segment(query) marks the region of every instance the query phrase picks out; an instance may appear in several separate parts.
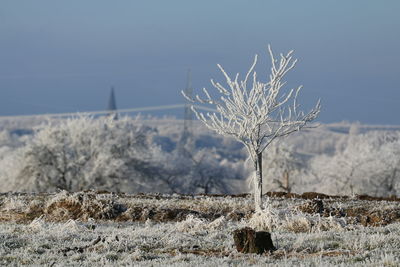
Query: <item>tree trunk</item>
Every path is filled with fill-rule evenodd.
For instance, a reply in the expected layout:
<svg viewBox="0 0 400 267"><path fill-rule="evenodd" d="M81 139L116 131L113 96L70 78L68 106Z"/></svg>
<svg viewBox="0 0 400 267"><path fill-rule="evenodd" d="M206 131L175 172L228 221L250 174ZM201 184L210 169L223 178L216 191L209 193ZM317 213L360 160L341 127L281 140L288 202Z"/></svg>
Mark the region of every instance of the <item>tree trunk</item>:
<svg viewBox="0 0 400 267"><path fill-rule="evenodd" d="M283 176L284 180L285 186L284 190L288 193L291 193L291 187L289 183L289 172L288 170L284 170Z"/></svg>
<svg viewBox="0 0 400 267"><path fill-rule="evenodd" d="M254 179L254 192L255 210L257 211L262 209L262 153L258 153L257 156L256 160L254 163L256 172L256 176Z"/></svg>

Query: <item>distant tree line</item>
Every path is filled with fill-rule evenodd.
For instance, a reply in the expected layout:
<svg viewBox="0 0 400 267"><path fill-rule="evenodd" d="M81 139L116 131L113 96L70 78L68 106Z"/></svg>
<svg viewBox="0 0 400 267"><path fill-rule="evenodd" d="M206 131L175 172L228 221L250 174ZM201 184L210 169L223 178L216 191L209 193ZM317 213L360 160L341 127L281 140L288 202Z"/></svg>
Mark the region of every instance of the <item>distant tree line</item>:
<svg viewBox="0 0 400 267"><path fill-rule="evenodd" d="M37 192L52 192L62 189L71 191L88 190L104 190L133 193L141 192L180 193L236 193L251 192L252 166L246 159L246 151L239 143L230 138L218 136L195 123L190 147L186 146L187 151L183 153L178 148L182 127L177 120L175 124L169 120L164 123L160 120L153 124L140 119L122 118L117 121L107 118L78 117L71 119L52 120L34 127L17 124L18 128L0 130L0 192L14 191ZM300 193L308 191L313 191L330 194L367 194L377 196L400 195L400 132L376 130L365 132L353 129L348 133L338 134L324 128L323 124L320 129L310 130L307 134L308 138L304 139L301 132L281 143L274 143L263 154L263 164L264 176L263 191L283 191Z"/></svg>

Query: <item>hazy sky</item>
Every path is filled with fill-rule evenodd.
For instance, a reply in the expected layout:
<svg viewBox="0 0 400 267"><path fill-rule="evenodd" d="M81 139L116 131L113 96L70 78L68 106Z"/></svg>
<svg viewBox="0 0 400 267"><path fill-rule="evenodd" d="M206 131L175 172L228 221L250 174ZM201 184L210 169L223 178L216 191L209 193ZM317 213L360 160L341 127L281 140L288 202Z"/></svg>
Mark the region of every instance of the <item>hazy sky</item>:
<svg viewBox="0 0 400 267"><path fill-rule="evenodd" d="M267 43L271 44L275 52L283 52L294 49L299 62L296 69L288 76L289 85L304 85L300 100L306 110L320 97L323 105L319 120L323 122L333 122L345 120L379 124L400 124L400 1L337 0L333 1L233 0L203 0L199 1L181 0L138 1L132 0L67 0L0 0L0 116L8 115L99 110L106 108L111 85L115 87L118 108L126 108L184 103L179 91L185 87L187 69L191 67L193 86L198 92L202 87L211 88L209 78L224 81L215 64L221 63L229 73L245 72L250 65L255 52L260 55L259 73L267 74L269 59L266 53Z"/></svg>

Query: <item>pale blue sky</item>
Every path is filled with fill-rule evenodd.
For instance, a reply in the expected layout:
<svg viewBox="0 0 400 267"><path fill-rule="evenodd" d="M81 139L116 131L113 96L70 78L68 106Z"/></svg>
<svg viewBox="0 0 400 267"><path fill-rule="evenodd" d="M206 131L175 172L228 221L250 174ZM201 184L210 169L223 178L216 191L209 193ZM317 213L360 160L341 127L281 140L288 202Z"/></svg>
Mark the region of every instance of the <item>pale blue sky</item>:
<svg viewBox="0 0 400 267"><path fill-rule="evenodd" d="M115 87L118 107L123 108L184 103L179 91L185 87L186 71L191 67L195 91L204 87L211 88L209 78L224 81L216 67L219 62L232 74L246 71L255 53L260 55L259 73L267 71L266 47L269 42L276 52L294 49L299 61L297 68L288 77L290 85L304 85L301 98L305 108L309 108L318 98L322 99L323 108L319 120L323 122L333 122L345 120L379 124L399 124L400 102L400 1L335 0L331 1L210 0L195 1L183 0L108 1L104 0L0 0L0 116L8 115L99 110L106 108L111 84Z"/></svg>

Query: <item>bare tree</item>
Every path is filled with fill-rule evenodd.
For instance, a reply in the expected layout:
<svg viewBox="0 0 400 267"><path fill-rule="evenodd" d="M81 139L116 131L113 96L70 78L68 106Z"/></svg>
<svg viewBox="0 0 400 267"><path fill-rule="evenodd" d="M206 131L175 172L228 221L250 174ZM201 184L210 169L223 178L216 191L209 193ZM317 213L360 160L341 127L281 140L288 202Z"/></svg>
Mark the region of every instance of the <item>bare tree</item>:
<svg viewBox="0 0 400 267"><path fill-rule="evenodd" d="M299 175L303 170L306 164L300 153L295 152L293 147L281 142L274 142L269 148L263 156L264 167L268 165L270 172L266 175L269 177L270 183L264 183L273 189L280 190L290 193L292 192L294 186L296 186L296 181L292 178L295 174Z"/></svg>
<svg viewBox="0 0 400 267"><path fill-rule="evenodd" d="M232 136L245 145L252 161L256 172L254 179L254 197L256 210L260 210L262 206L262 153L271 143L276 138L288 135L293 132L298 131L308 123L316 118L320 110L320 102L318 101L315 107L306 114L298 111L297 96L302 86L282 94L281 90L285 84L283 78L289 71L295 67L297 60L293 60L291 51L286 54L280 54L279 62L274 56L269 45L268 49L271 59L271 72L269 76L269 81L263 82L258 80L255 68L257 61L257 54L254 61L244 79L239 81L239 74L232 80L223 68L218 63L218 67L226 78L227 88L211 79L212 86L222 95L216 99L204 88L205 99L197 95L194 100L182 93L189 101L214 105L218 112L203 114L191 106L198 119L202 121L206 126L220 134ZM290 99L294 101L289 104ZM247 88L250 83L251 88Z"/></svg>

